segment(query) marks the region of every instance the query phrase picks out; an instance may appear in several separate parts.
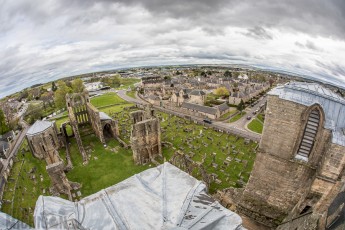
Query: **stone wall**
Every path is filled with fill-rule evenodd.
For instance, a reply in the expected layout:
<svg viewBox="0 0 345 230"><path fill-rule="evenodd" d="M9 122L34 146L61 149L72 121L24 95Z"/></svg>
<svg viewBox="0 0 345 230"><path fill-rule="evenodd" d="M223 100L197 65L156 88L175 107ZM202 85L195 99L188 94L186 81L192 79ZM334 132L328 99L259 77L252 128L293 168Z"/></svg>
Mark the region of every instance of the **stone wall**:
<svg viewBox="0 0 345 230"><path fill-rule="evenodd" d="M87 103L86 109L87 107L87 112L89 115L90 119L90 123L93 129L95 134L104 145L105 143L105 139L103 133L103 128L101 122L99 111L90 103Z"/></svg>
<svg viewBox="0 0 345 230"><path fill-rule="evenodd" d="M159 119L150 115L154 115L149 111L144 112L142 111L131 112L131 115L133 120L133 124L132 128L130 142L131 140L131 146L133 153L133 158L136 164L142 164L150 162L157 156L162 156L161 143L161 133Z"/></svg>

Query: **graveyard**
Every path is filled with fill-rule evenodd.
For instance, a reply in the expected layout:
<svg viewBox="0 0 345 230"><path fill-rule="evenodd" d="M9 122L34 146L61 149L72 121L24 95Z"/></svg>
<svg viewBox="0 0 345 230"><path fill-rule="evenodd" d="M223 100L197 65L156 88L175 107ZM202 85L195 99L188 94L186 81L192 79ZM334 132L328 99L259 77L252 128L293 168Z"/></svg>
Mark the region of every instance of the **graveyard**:
<svg viewBox="0 0 345 230"><path fill-rule="evenodd" d="M218 190L230 187L243 187L248 180L255 158L255 150L258 143L211 129L199 124L167 114L158 112L157 115L161 122L163 153L163 159L156 159L160 163L170 160L177 150L181 152L193 162L200 165L213 179L209 186L209 191L212 195ZM121 148L117 140L110 140L105 148L97 137L89 132L90 127L85 126L80 132L84 147L90 159L87 165L83 165L82 157L79 153L75 139L71 140L70 146L73 169L66 174L70 181L82 183L81 189L72 194L74 200L78 200L119 182L150 167L156 167L154 163L143 165L134 165L131 149ZM33 212L37 198L41 195L49 195L50 181L45 169L46 163L33 157L28 148L26 142L17 156L12 173L4 193L4 203L1 210L33 226ZM124 101L115 94L106 94L91 99L91 103L119 122L120 138L129 144L131 125L130 112L138 110L134 105ZM56 120L58 127L69 118L63 117ZM65 160L65 150L61 148L60 153L61 159ZM202 180L200 173L192 171L193 176Z"/></svg>

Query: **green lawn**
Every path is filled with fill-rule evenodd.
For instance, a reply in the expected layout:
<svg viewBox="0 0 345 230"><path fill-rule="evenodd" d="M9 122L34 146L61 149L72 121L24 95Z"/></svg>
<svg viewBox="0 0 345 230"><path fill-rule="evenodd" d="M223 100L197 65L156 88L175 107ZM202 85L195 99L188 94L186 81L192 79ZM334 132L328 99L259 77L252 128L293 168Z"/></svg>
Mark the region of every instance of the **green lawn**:
<svg viewBox="0 0 345 230"><path fill-rule="evenodd" d="M61 126L61 124L69 120L68 116L64 116L64 117L59 118L55 120L56 124L56 127L59 129Z"/></svg>
<svg viewBox="0 0 345 230"><path fill-rule="evenodd" d="M38 196L43 194L43 189L45 189L45 195L49 194L50 181L45 169L45 162L34 158L30 151L25 151L29 149L25 140L24 142L20 151L19 151L12 169L11 174L5 187L3 199L5 201L1 207L1 211L7 213L20 220L33 226L33 213ZM41 181L40 175L42 175L43 181ZM36 179L31 179L34 175ZM13 198L13 205L12 201Z"/></svg>
<svg viewBox="0 0 345 230"><path fill-rule="evenodd" d="M239 113L230 119L229 122L230 123L234 122L238 120L244 116L245 114L246 116L246 112L241 112L243 113Z"/></svg>
<svg viewBox="0 0 345 230"><path fill-rule="evenodd" d="M255 118L248 124L248 129L249 129L254 132L259 133L261 134L263 129L263 124L259 119Z"/></svg>
<svg viewBox="0 0 345 230"><path fill-rule="evenodd" d="M115 93L108 93L95 97L91 98L91 104L92 104L96 107L102 107L110 105L121 104L126 104L127 102L121 98Z"/></svg>
<svg viewBox="0 0 345 230"><path fill-rule="evenodd" d="M83 164L82 158L78 150L75 140L73 139L71 143L72 162L74 167L67 175L70 181L78 182L82 184L81 192L83 197L87 196L120 182L131 176L149 168L151 165L138 166L134 164L131 150L122 148L120 147L118 142L114 140L108 142L106 149L95 135L91 134L92 135L83 136L83 143L86 150L92 156L88 164L84 166ZM65 156L65 150L60 151L61 156Z"/></svg>
<svg viewBox="0 0 345 230"><path fill-rule="evenodd" d="M122 78L120 79L121 85L121 86L115 89L128 89L128 87L133 87L134 84L141 81L141 79L133 78Z"/></svg>
<svg viewBox="0 0 345 230"><path fill-rule="evenodd" d="M264 115L260 113L260 114L257 115L257 119L259 119L263 124L264 120Z"/></svg>
<svg viewBox="0 0 345 230"><path fill-rule="evenodd" d="M128 91L127 90L126 95L133 98L137 98L135 97L136 91Z"/></svg>
<svg viewBox="0 0 345 230"><path fill-rule="evenodd" d="M230 109L232 110L224 114L220 117L220 119L224 119L237 112L237 110L235 109Z"/></svg>
<svg viewBox="0 0 345 230"><path fill-rule="evenodd" d="M134 104L121 104L123 105L118 105L112 106L101 108L98 110L104 112L110 116L113 117L115 113L119 113L120 112L125 108L134 106Z"/></svg>

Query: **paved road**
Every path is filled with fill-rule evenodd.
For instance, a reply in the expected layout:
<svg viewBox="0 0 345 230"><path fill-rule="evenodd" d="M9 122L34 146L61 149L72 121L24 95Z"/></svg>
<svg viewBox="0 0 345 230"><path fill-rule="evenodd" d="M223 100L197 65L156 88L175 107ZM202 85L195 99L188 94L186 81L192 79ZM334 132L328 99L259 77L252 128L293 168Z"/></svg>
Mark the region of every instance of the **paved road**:
<svg viewBox="0 0 345 230"><path fill-rule="evenodd" d="M124 90L118 90L117 92L118 96L119 96L123 99L125 100L133 103L145 105L149 103L139 98L133 98L126 95L126 92L128 91Z"/></svg>
<svg viewBox="0 0 345 230"><path fill-rule="evenodd" d="M15 156L16 156L19 149L25 137L27 131L29 127L25 122L26 121L21 120L21 123L23 127L22 131L20 133L16 139L16 140L15 144L10 153L8 158L3 160L2 163L3 163L3 167L0 175L4 175L5 170L7 169L11 159Z"/></svg>
<svg viewBox="0 0 345 230"><path fill-rule="evenodd" d="M243 131L248 133L252 133L254 135L255 133L250 131L246 129L248 123L250 123L254 117L255 117L259 114L258 113L255 115L252 113L257 110L260 110L260 107L261 105L266 103L267 99L266 97L263 97L259 99L257 104L256 105L252 107L248 107L245 109L246 115L245 115L237 121L232 123L228 123L224 125L227 127L230 127L237 130ZM248 116L252 117L249 121L247 118ZM255 134L260 138L262 136L259 134ZM221 123L219 122L218 122L216 123Z"/></svg>
<svg viewBox="0 0 345 230"><path fill-rule="evenodd" d="M247 130L246 129L238 128L228 123L216 122L211 123L213 124L205 124L207 126L221 130L225 132L232 133L236 135L256 141L260 141L262 135L254 133ZM126 91L124 90L118 90L117 93L121 98L127 101L142 105L144 104L148 104L147 102L139 98L135 99L126 95ZM164 108L157 106L153 106L155 109L171 114L182 117L186 117L186 114ZM203 120L203 118L187 115L194 121L196 121L204 124ZM256 107L252 108L255 110Z"/></svg>

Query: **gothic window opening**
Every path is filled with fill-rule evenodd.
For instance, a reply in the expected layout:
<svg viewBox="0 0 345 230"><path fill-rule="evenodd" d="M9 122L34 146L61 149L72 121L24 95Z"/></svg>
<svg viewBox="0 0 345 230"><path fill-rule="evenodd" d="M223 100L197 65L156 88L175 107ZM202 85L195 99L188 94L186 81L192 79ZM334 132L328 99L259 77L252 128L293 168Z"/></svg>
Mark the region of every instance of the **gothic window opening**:
<svg viewBox="0 0 345 230"><path fill-rule="evenodd" d="M309 156L313 148L315 141L315 140L320 123L320 111L317 109L313 109L310 113L306 124L301 142L299 148L297 152L296 158L301 160L308 161Z"/></svg>

